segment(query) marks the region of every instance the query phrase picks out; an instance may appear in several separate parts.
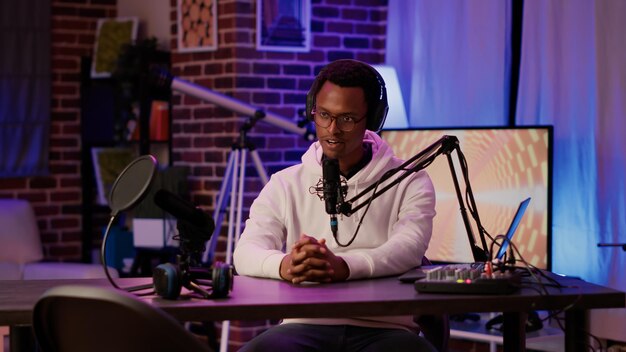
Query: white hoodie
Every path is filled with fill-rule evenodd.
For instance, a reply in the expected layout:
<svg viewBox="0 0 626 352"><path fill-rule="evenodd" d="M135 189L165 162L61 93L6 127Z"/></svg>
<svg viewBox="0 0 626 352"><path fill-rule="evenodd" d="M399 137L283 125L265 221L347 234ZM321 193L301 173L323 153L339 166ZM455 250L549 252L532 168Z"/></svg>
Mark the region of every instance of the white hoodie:
<svg viewBox="0 0 626 352"><path fill-rule="evenodd" d="M349 247L340 247L333 238L324 204L317 195L310 192L310 188L316 185L322 176L321 160L323 152L319 142L314 142L302 157L302 163L275 173L251 206L249 219L235 249L234 262L238 274L252 276L280 279L280 263L285 255L285 248L291 248L303 233L318 239L324 238L329 249L345 261L349 269L349 280L400 274L420 264L431 237L435 203L434 187L424 170L413 174L372 201L354 242ZM366 130L364 142L372 145L372 160L347 181L348 191L345 199L349 199L380 179L386 171L401 165L403 161L395 157L390 147L375 133ZM317 324L347 324L372 327L401 328L416 328L411 317L372 317L349 319L291 319L283 321ZM343 245L350 240L367 206L349 217L338 215L338 238ZM354 207L369 198L369 194L355 202ZM387 183L382 183L377 189L381 188ZM393 179L403 174L399 172Z"/></svg>

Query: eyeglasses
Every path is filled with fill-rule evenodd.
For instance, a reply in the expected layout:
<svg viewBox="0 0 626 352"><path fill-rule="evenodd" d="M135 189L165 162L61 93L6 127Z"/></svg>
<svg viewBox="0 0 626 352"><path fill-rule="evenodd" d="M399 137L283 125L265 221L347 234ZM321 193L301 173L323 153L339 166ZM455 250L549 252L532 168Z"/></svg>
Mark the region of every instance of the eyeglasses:
<svg viewBox="0 0 626 352"><path fill-rule="evenodd" d="M325 111L319 111L313 110L312 113L314 117L314 121L316 125L323 128L327 128L331 125L333 120L335 120L338 129L344 132L348 132L352 131L357 123L363 120L365 116L358 120L354 117L349 115L342 115L336 116Z"/></svg>

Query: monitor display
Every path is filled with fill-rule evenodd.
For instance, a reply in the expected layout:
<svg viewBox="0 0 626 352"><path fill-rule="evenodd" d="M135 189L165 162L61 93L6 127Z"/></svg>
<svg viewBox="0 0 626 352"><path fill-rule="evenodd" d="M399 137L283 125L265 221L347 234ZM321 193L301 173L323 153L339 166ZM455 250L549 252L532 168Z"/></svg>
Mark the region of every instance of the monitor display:
<svg viewBox="0 0 626 352"><path fill-rule="evenodd" d="M520 202L529 197L533 198L512 242L520 251L523 258L532 265L544 269L550 269L551 214L552 126L526 126L521 127L493 127L383 130L380 135L393 149L397 156L406 160L415 155L445 135L452 135L458 137L460 149L467 162L469 179L482 225L492 237L505 234ZM447 158L441 154L425 169L430 176L436 191L437 204L432 237L426 255L433 262L474 262ZM465 192L464 181L455 151L451 153L463 196ZM481 243L475 223L468 212L476 243L480 247ZM499 246L493 246L492 252L497 252ZM487 245L491 247L491 240L487 237Z"/></svg>

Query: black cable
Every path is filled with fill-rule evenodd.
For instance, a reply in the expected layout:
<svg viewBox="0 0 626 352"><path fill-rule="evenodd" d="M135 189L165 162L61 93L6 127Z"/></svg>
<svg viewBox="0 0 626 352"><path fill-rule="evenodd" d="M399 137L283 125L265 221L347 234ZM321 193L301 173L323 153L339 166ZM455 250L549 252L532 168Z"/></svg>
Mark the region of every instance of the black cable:
<svg viewBox="0 0 626 352"><path fill-rule="evenodd" d="M117 289L121 289L115 282L111 276L109 272L107 263L106 258L106 245L107 241L112 225L116 218L116 216L111 216L104 234L103 240L101 248L101 261L106 277L113 287Z"/></svg>
<svg viewBox="0 0 626 352"><path fill-rule="evenodd" d="M356 238L366 214L368 211L371 204L375 197L370 197L364 210L363 214L360 218L354 233L350 239L347 244L343 244L339 241L337 233L334 233L333 236L337 244L341 247L348 247ZM384 173L382 177L378 179L372 191L372 194L375 194L381 182L385 179L388 174L397 172L402 170L399 168L394 168Z"/></svg>
<svg viewBox="0 0 626 352"><path fill-rule="evenodd" d="M544 296L549 296L550 294L546 287L555 287L559 289L566 288L575 288L579 289L578 294L572 302L563 308L556 310L550 310L548 316L542 321L548 320L554 317L560 329L565 333L565 328L558 316L572 308L582 299L582 292L580 286L564 286L556 280L546 275L543 271L538 269L526 261L520 253L518 249L512 241L510 241L511 248L513 248L522 261L526 266L528 273L530 273L534 280L533 286L535 290L539 292L540 295ZM535 275L535 271L542 278L552 283L550 284L544 283L539 277ZM540 289L535 286L539 284Z"/></svg>
<svg viewBox="0 0 626 352"><path fill-rule="evenodd" d="M400 177L407 177L403 175L413 171L413 169L401 166L391 169L385 172L377 181L374 185L372 191L372 195L376 194L378 188L382 182L387 180L392 175L401 171L403 171L406 173L401 174ZM341 247L348 247L355 239L372 202L375 197L371 196L367 202L365 208L353 235L350 239L346 245L340 243L337 234L332 234L337 244ZM436 158L432 157L425 162L420 170L422 170L431 165ZM415 163L416 163L421 160L416 160Z"/></svg>
<svg viewBox="0 0 626 352"><path fill-rule="evenodd" d="M583 333L589 336L595 342L596 342L599 347L599 351L603 351L605 350L602 346L602 344L599 338L596 336L587 331L583 331ZM592 351L598 351L594 349L591 345Z"/></svg>
<svg viewBox="0 0 626 352"><path fill-rule="evenodd" d="M135 291L148 289L152 288L152 284L149 284L126 288L122 288L114 281L109 272L106 257L106 248L107 242L113 222L115 221L116 217L115 215L112 215L106 228L101 247L101 255L100 259L106 276L108 280L114 288L127 291L127 292L131 292Z"/></svg>
<svg viewBox="0 0 626 352"><path fill-rule="evenodd" d="M548 311L548 316L541 321L545 321L554 318L560 329L564 332L565 328L559 318L558 320L558 315L563 313L575 306L577 302L582 299L582 293L579 286L565 286L547 275L541 270L526 261L526 260L521 254L515 243L503 235L497 235L491 245L492 249L497 240L508 241L510 247L517 255L519 259L524 265L524 267L515 267L523 273L527 274L534 280L531 282L526 282L522 287L536 291L540 296L549 296L550 294L547 288L550 287L554 287L558 289L567 288L579 288L578 296L569 304L561 309ZM549 284L545 283L544 280L550 282Z"/></svg>

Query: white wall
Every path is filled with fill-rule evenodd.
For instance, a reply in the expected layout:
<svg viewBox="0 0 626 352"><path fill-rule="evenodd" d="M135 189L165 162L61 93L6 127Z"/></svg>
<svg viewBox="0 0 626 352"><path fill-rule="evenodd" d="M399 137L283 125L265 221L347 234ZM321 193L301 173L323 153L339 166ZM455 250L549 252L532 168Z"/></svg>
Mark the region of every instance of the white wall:
<svg viewBox="0 0 626 352"><path fill-rule="evenodd" d="M158 48L164 50L170 51L170 41L171 37L170 30L171 25L170 20L170 13L171 9L169 0L153 0L149 1L141 0L118 0L117 7L118 17L139 17L139 23L138 40L154 36L158 42Z"/></svg>

